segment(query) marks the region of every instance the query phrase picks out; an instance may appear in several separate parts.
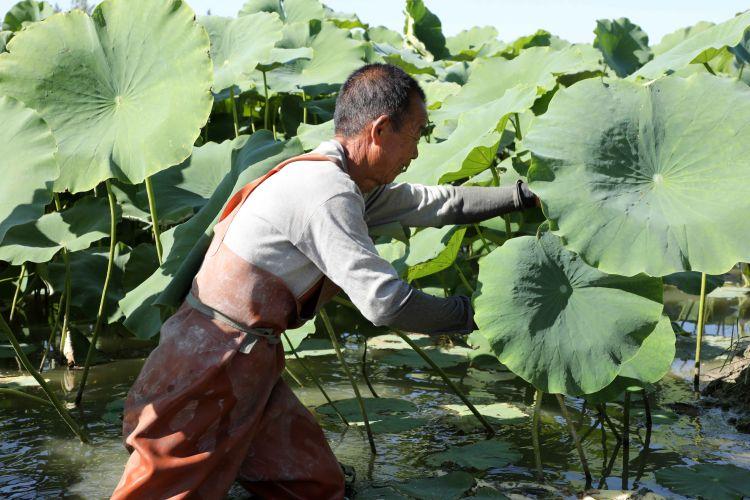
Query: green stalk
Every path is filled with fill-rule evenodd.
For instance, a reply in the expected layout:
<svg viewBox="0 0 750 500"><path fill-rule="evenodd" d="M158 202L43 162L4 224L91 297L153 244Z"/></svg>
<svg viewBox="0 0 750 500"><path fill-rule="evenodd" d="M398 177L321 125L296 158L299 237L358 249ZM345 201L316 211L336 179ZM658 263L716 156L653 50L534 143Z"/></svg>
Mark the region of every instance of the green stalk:
<svg viewBox="0 0 750 500"><path fill-rule="evenodd" d="M307 118L308 112L307 108L305 104L306 100L306 95L304 91L302 92L303 112L302 123L306 124L307 122Z"/></svg>
<svg viewBox="0 0 750 500"><path fill-rule="evenodd" d="M326 392L318 379L312 371L308 368L299 355L285 332L282 332L294 356L307 374L313 381L323 395L329 405L333 408L344 424L348 427L350 424L344 416L338 409Z"/></svg>
<svg viewBox="0 0 750 500"><path fill-rule="evenodd" d="M269 128L269 103L268 90L266 72L262 71L264 87L265 102L264 115L264 128L268 130Z"/></svg>
<svg viewBox="0 0 750 500"><path fill-rule="evenodd" d="M369 378L367 371L367 337L365 336L364 344L364 348L362 358L362 374L365 381L373 397L377 398L379 397L375 391L373 386Z"/></svg>
<svg viewBox="0 0 750 500"><path fill-rule="evenodd" d="M42 373L44 366L45 361L48 354L52 348L54 340L55 335L59 324L61 315L63 308L63 302L66 298L65 292L63 290L58 306L54 324L51 329L50 334L48 341L47 347L44 352L41 360L40 365L39 372Z"/></svg>
<svg viewBox="0 0 750 500"><path fill-rule="evenodd" d="M742 78L743 72L745 67L745 63L744 63L740 66L737 78L737 80L741 80Z"/></svg>
<svg viewBox="0 0 750 500"><path fill-rule="evenodd" d="M284 370L287 374L298 386L302 388L304 386L300 379L287 367L285 367Z"/></svg>
<svg viewBox="0 0 750 500"><path fill-rule="evenodd" d="M148 199L149 208L152 222L152 227L159 265L161 266L163 262L163 254L162 245L160 239L159 228L159 224L154 191L150 177L145 177L145 183ZM109 184L107 187L109 193Z"/></svg>
<svg viewBox="0 0 750 500"><path fill-rule="evenodd" d="M704 62L703 65L706 68L709 73L715 76L716 74L709 64L706 62Z"/></svg>
<svg viewBox="0 0 750 500"><path fill-rule="evenodd" d="M474 288L470 285L466 277L458 265L454 261L452 265L455 269L459 275L459 277L461 280L463 284L470 292L473 295L475 292Z"/></svg>
<svg viewBox="0 0 750 500"><path fill-rule="evenodd" d="M234 125L235 139L239 134L239 128L237 112L236 108L234 88L232 85L230 88L230 99L232 111Z"/></svg>
<svg viewBox="0 0 750 500"><path fill-rule="evenodd" d="M495 435L495 431L491 425L486 419L474 406L441 368L428 356L426 352L415 343L403 332L399 330L393 329L394 332L422 357L422 359L426 362L435 370L451 389L462 401L482 424L486 430L489 438Z"/></svg>
<svg viewBox="0 0 750 500"><path fill-rule="evenodd" d="M18 301L21 286L26 269L26 263L24 262L21 266L20 273L16 285L10 312L9 321L13 321L14 316Z"/></svg>
<svg viewBox="0 0 750 500"><path fill-rule="evenodd" d="M54 393L49 387L46 382L38 372L34 369L9 326L0 314L0 328L6 335L21 362L24 367L34 378L41 387L61 417L76 436L84 443L88 443L88 438L85 433L77 424Z"/></svg>
<svg viewBox="0 0 750 500"><path fill-rule="evenodd" d="M49 405L51 404L50 401L18 390L5 388L0 388L0 394L4 394L13 397L30 400L40 404Z"/></svg>
<svg viewBox="0 0 750 500"><path fill-rule="evenodd" d="M701 289L699 303L696 345L694 371L693 384L695 392L699 391L700 371L701 348L703 331L705 318L704 318L706 290L706 273L701 273Z"/></svg>
<svg viewBox="0 0 750 500"><path fill-rule="evenodd" d="M522 136L520 128L520 120L519 115L518 113L514 113L515 120L514 122L515 136L517 140L521 140Z"/></svg>
<svg viewBox="0 0 750 500"><path fill-rule="evenodd" d="M320 308L319 314L327 330L332 342L338 358L352 387L359 405L362 414L371 451L373 455L377 453L369 421L363 400L356 383L346 363L338 341L329 318L324 308Z"/></svg>
<svg viewBox="0 0 750 500"><path fill-rule="evenodd" d="M623 455L622 478L622 490L628 490L629 461L629 423L630 401L630 392L626 390L624 397L623 420Z"/></svg>
<svg viewBox="0 0 750 500"><path fill-rule="evenodd" d="M555 394L556 397L570 434L574 441L584 472L586 480L586 484L585 488L587 489L591 488L592 482L592 478L586 457L580 441L576 432L575 427L569 415L562 394Z"/></svg>
<svg viewBox="0 0 750 500"><path fill-rule="evenodd" d="M71 274L69 253L66 248L62 248L65 268L65 289L63 293L66 297L63 318L63 324L61 332L60 347L60 353L64 353L64 347L67 336L69 332L70 305L71 303Z"/></svg>
<svg viewBox="0 0 750 500"><path fill-rule="evenodd" d="M499 186L500 184L500 180L499 175L496 168L494 164L491 164L490 167L489 166L493 179L493 186Z"/></svg>
<svg viewBox="0 0 750 500"><path fill-rule="evenodd" d="M538 482L544 482L544 477L541 456L540 442L539 433L540 413L543 394L541 390L537 389L535 393L534 407L532 419L532 442L534 450L535 462Z"/></svg>
<svg viewBox="0 0 750 500"><path fill-rule="evenodd" d="M473 226L481 240L482 240L483 246L480 252L485 249L489 249L489 244L485 237L484 236L479 226L479 224L475 223L474 222Z"/></svg>
<svg viewBox="0 0 750 500"><path fill-rule="evenodd" d="M88 375L90 365L101 328L103 319L105 315L104 311L106 303L106 298L109 286L113 266L116 242L116 227L117 223L116 214L116 201L108 179L105 182L109 204L111 221L110 228L110 242L107 269L99 306L94 330L85 361L83 373L76 397L75 402L76 406L80 406Z"/></svg>

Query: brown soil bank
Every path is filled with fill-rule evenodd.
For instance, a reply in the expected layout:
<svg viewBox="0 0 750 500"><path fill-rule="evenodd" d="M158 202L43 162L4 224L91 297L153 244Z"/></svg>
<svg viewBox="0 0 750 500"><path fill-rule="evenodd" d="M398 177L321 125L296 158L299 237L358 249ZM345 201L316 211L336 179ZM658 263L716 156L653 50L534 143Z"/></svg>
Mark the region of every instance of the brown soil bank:
<svg viewBox="0 0 750 500"><path fill-rule="evenodd" d="M736 355L722 367L715 368L706 374L712 379L703 391L703 395L715 399L718 405L734 409L741 412L747 412L746 416L733 422L737 429L742 432L750 433L750 345L740 353Z"/></svg>

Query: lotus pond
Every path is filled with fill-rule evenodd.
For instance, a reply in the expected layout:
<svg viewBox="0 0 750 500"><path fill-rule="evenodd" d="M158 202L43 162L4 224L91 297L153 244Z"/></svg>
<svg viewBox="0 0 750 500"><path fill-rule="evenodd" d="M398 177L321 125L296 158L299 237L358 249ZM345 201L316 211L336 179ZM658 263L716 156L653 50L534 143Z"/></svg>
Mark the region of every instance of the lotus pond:
<svg viewBox="0 0 750 500"><path fill-rule="evenodd" d="M510 186L524 179L542 206L469 225L407 228L397 221L370 228L375 249L411 285L436 296L470 295L478 329L468 336L434 338L372 326L341 293L305 326L287 333L288 381L321 421L340 460L355 467L358 498L497 498L627 494L719 498L750 497L749 386L750 240L750 11L717 24L700 22L654 41L630 19L597 20L591 43L571 43L543 30L506 42L493 26L477 26L448 37L424 0L405 0L403 29L400 33L330 9L318 0L248 0L235 17L199 16L181 0L105 0L91 11L60 12L44 1L22 0L3 16L0 31L0 265L0 496L104 498L112 491L126 459L120 435L122 400L166 320L180 305L210 241L215 222L231 194L286 159L310 150L333 135L333 113L338 90L350 72L367 63L392 63L412 75L424 89L431 123L420 140L419 156L396 181L457 186Z"/></svg>

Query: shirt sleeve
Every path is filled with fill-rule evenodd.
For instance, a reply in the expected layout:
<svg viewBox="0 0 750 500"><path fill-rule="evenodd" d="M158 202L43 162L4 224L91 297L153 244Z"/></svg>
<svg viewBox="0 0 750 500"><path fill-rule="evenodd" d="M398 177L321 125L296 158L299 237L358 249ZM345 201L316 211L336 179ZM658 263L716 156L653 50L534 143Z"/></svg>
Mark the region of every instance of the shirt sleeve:
<svg viewBox="0 0 750 500"><path fill-rule="evenodd" d="M454 186L447 185L433 186L403 183L393 183L377 188L366 197L366 221L371 226L399 222L406 227L438 227L449 224L466 224L480 221L510 212L532 207L536 204L536 198L524 181L519 180L515 185L502 187Z"/></svg>
<svg viewBox="0 0 750 500"><path fill-rule="evenodd" d="M363 199L352 192L335 195L319 206L311 213L298 237L292 241L299 250L348 295L364 316L375 325L386 325L409 331L434 334L451 332L468 333L473 329L473 312L468 298L459 296L446 298L435 297L415 289L401 279L390 263L379 256L368 232L364 217Z"/></svg>

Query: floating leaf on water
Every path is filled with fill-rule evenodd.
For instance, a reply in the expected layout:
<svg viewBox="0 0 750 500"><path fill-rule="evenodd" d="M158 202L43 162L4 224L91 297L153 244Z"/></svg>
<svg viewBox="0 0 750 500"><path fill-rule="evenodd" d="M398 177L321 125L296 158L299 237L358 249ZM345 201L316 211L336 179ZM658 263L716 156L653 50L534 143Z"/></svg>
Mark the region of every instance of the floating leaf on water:
<svg viewBox="0 0 750 500"><path fill-rule="evenodd" d="M144 178L185 159L190 153L201 128L208 118L213 101L210 91L212 79L211 62L208 56L209 42L205 30L194 21L195 14L185 2L173 1L155 2L147 0L105 0L96 7L91 17L78 9L54 15L40 23L34 23L17 33L10 44L10 52L0 59L0 93L19 99L42 116L51 128L59 145L60 176L55 182L55 190L86 191L112 176L130 184L142 182Z"/></svg>
<svg viewBox="0 0 750 500"><path fill-rule="evenodd" d="M471 474L461 471L455 471L448 474L438 477L423 479L415 479L402 483L397 483L390 485L395 489L411 497L423 500L450 500L459 498L475 484L475 480Z"/></svg>
<svg viewBox="0 0 750 500"><path fill-rule="evenodd" d="M477 500L507 500L509 497L495 489L485 486L479 487L471 497L472 499Z"/></svg>
<svg viewBox="0 0 750 500"><path fill-rule="evenodd" d="M300 345L307 337L315 332L315 321L310 320L298 328L288 330L281 336L285 352L289 353L300 348ZM310 344L308 342L306 356L311 356ZM324 349L329 350L332 346L329 342ZM292 343L287 342L287 336ZM291 358L295 357L292 353ZM287 355L288 359L291 356Z"/></svg>
<svg viewBox="0 0 750 500"><path fill-rule="evenodd" d="M15 351L12 345L8 343L6 344L0 344L0 359L11 359L16 357ZM28 355L38 350L39 346L35 344L31 344L21 343L21 350ZM0 384L4 383L5 378L0 378Z"/></svg>
<svg viewBox="0 0 750 500"><path fill-rule="evenodd" d="M308 357L334 355L335 351L330 340L326 339L310 338L306 338L301 341L296 349L299 356L303 358ZM308 320L308 323L299 329L303 331L310 328L307 324L312 323L314 328L314 322Z"/></svg>
<svg viewBox="0 0 750 500"><path fill-rule="evenodd" d="M673 285L683 292L692 295L700 295L701 281L701 273L696 271L683 271L668 275L663 278L664 284L669 285ZM709 294L724 284L724 279L722 275L717 276L713 275L707 275L706 280L706 294Z"/></svg>
<svg viewBox="0 0 750 500"><path fill-rule="evenodd" d="M429 455L426 460L426 464L439 467L446 463L451 463L463 468L482 470L504 467L521 459L521 454L517 451L507 442L493 439L480 441L472 444L460 446L453 446L442 452Z"/></svg>
<svg viewBox="0 0 750 500"><path fill-rule="evenodd" d="M729 286L725 287L721 287L717 288L710 293L710 298L731 299L741 299L747 297L750 293L750 288L746 287L740 287Z"/></svg>
<svg viewBox="0 0 750 500"><path fill-rule="evenodd" d="M515 373L544 392L577 395L596 392L612 382L624 362L635 356L643 341L653 330L662 314L662 284L660 279L638 276L631 278L605 274L587 265L575 254L565 249L558 238L545 232L538 241L535 237L520 237L512 239L480 260L479 282L481 286L474 298L476 322L482 335L486 337L499 360Z"/></svg>
<svg viewBox="0 0 750 500"><path fill-rule="evenodd" d="M410 369L431 369L430 365L413 349L409 348L408 349L390 350L381 351L385 354L377 360L388 365ZM467 362L469 358L464 354L453 354L444 352L436 348L424 348L423 350L435 364L442 368L451 368Z"/></svg>
<svg viewBox="0 0 750 500"><path fill-rule="evenodd" d="M418 410L414 404L406 400L391 398L363 398L371 429L373 433L395 433L407 431L424 426L427 422L426 418L414 417L408 415ZM335 406L346 418L351 424L364 425L363 419L356 397L344 400L334 401ZM337 418L335 411L328 403L315 408L317 412L332 418Z"/></svg>
<svg viewBox="0 0 750 500"><path fill-rule="evenodd" d="M523 144L533 153L533 163L528 175L530 188L542 199L546 214L557 228L554 232L565 239L565 246L602 271L627 275L644 272L654 277L685 270L699 270L712 274L722 274L738 262L750 257L745 235L750 233L750 219L742 215L750 212L750 163L744 160L750 155L750 141L727 141L727 137L743 136L749 124L743 117L750 113L750 89L746 84L698 73L686 79L673 76L660 79L646 86L623 80L604 82L597 79L585 80L557 93L546 114L536 118Z"/></svg>
<svg viewBox="0 0 750 500"><path fill-rule="evenodd" d="M407 343L396 334L388 334L375 336L368 339L368 349L411 349ZM433 346L434 344L431 337L427 334L411 333L407 333L407 337L420 347L424 347Z"/></svg>
<svg viewBox="0 0 750 500"><path fill-rule="evenodd" d="M0 244L10 228L38 219L44 212L45 206L50 202L52 184L59 174L59 169L55 156L57 145L50 129L37 113L16 100L5 96L0 96L0 120L3 124L0 128L0 167L7 179L13 179L13 182L4 182L0 184Z"/></svg>
<svg viewBox="0 0 750 500"><path fill-rule="evenodd" d="M354 498L357 500L407 500L410 498L403 495L392 488L387 486L385 487L375 487L371 486L361 492L357 492Z"/></svg>
<svg viewBox="0 0 750 500"><path fill-rule="evenodd" d="M502 403L480 404L474 404L475 408L493 425L511 425L521 423L528 419L528 414L515 405L501 402ZM451 424L468 433L476 428L480 428L482 424L466 406L461 404L440 405L441 407L451 413L445 417Z"/></svg>
<svg viewBox="0 0 750 500"><path fill-rule="evenodd" d="M655 472L656 481L661 485L675 492L686 496L718 500L750 497L750 470L727 464L699 464L688 467L677 466L660 469Z"/></svg>

